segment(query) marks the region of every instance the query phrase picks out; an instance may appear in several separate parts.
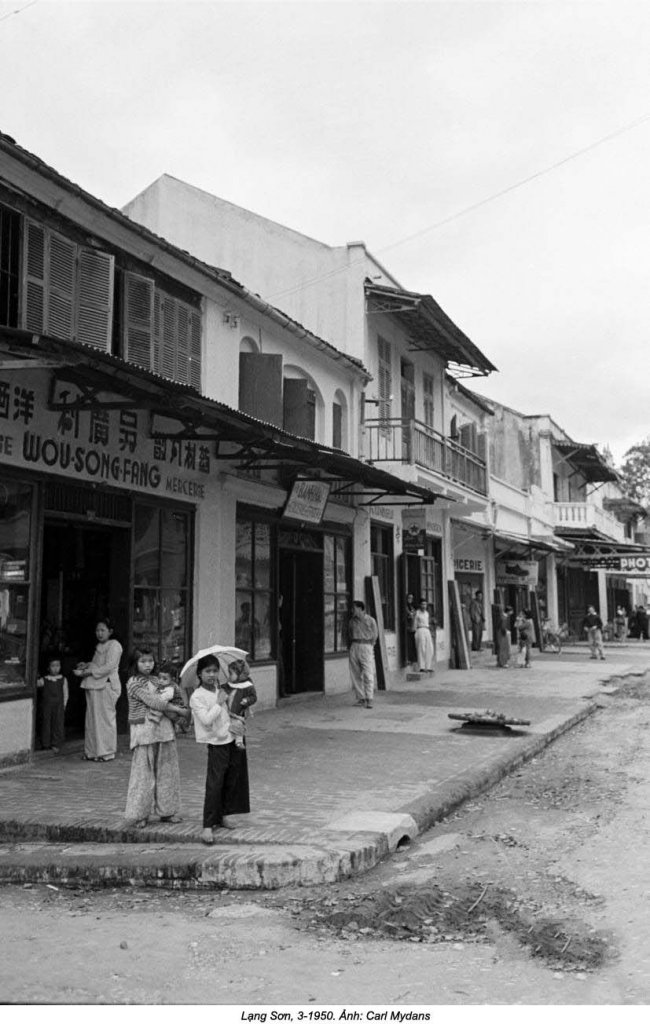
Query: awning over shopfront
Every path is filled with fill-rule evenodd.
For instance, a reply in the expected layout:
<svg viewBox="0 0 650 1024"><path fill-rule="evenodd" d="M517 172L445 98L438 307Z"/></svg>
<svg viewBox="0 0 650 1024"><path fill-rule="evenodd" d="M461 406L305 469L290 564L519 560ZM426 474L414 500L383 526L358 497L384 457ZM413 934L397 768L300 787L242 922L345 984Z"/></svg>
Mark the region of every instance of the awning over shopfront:
<svg viewBox="0 0 650 1024"><path fill-rule="evenodd" d="M593 444L585 444L570 442L561 442L553 440L553 446L563 459L571 465L575 471L581 474L588 483L607 482L618 482L618 473L606 461Z"/></svg>
<svg viewBox="0 0 650 1024"><path fill-rule="evenodd" d="M438 352L447 362L453 377L474 376L484 376L497 369L447 315L430 295L416 293L397 288L379 285L366 281L365 289L369 314L384 313L394 316L404 327L415 350Z"/></svg>
<svg viewBox="0 0 650 1024"><path fill-rule="evenodd" d="M625 573L634 567L636 561L641 559L643 563L647 560L650 566L650 547L638 544L614 541L594 529L582 529L562 530L562 539L571 542L573 549L567 560L570 566L581 567L587 570L603 568L609 571Z"/></svg>
<svg viewBox="0 0 650 1024"><path fill-rule="evenodd" d="M566 554L573 551L573 544L563 539L549 535L542 536L538 535L532 535L526 536L498 530L494 530L494 537L497 548L497 557L508 555L523 555L537 552Z"/></svg>
<svg viewBox="0 0 650 1024"><path fill-rule="evenodd" d="M332 486L332 494L354 493L357 504L432 505L437 496L433 491L370 465L343 452L291 434L275 426L201 395L190 386L170 381L153 372L138 367L118 357L86 345L0 326L0 368L25 371L49 369L53 372L49 408L70 414L80 410L141 409L150 413L150 437L179 441L191 440L215 443L215 459L231 464L237 469L277 468L292 478L327 480Z"/></svg>

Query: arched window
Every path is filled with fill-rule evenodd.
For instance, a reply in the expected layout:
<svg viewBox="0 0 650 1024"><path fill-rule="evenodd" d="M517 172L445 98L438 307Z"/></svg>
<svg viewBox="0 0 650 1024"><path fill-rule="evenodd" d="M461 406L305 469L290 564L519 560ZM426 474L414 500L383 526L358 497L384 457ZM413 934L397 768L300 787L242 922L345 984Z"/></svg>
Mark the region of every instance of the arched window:
<svg viewBox="0 0 650 1024"><path fill-rule="evenodd" d="M299 367L289 364L284 366L283 377L284 428L291 433L314 440L322 440L324 413L324 402L320 390L312 377Z"/></svg>
<svg viewBox="0 0 650 1024"><path fill-rule="evenodd" d="M348 450L348 414L346 397L340 389L335 392L332 408L332 447Z"/></svg>
<svg viewBox="0 0 650 1024"><path fill-rule="evenodd" d="M252 353L254 354L259 353L259 346L251 336L246 336L241 339L239 347L240 353Z"/></svg>

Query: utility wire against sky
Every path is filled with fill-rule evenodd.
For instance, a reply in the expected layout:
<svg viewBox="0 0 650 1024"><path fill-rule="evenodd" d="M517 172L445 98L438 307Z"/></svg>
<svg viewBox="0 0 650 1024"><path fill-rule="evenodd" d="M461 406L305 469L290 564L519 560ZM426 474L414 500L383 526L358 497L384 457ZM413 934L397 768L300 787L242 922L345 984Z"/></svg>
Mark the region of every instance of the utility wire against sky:
<svg viewBox="0 0 650 1024"><path fill-rule="evenodd" d="M19 14L40 1L38 0L29 0L31 1L22 7L9 12L1 16L0 17L0 22L1 22L11 17Z"/></svg>
<svg viewBox="0 0 650 1024"><path fill-rule="evenodd" d="M649 121L650 121L650 112L607 134L551 164L475 202L416 232L375 250L375 255L380 255L423 236L448 224L528 184L537 179L550 173L621 135ZM294 294L309 286L337 275L365 262L365 257L341 267L336 268L326 273L303 281L299 285L265 296L268 301Z"/></svg>

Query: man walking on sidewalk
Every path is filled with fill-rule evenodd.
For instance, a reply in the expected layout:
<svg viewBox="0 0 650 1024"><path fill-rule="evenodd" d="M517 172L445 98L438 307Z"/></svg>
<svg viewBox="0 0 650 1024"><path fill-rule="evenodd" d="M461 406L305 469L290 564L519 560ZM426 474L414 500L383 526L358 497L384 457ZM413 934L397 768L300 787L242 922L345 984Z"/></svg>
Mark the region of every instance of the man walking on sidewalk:
<svg viewBox="0 0 650 1024"><path fill-rule="evenodd" d="M590 605L587 610L583 628L587 631L587 636L591 652L590 658L594 660L600 659L605 661L602 636L602 621L594 606Z"/></svg>
<svg viewBox="0 0 650 1024"><path fill-rule="evenodd" d="M471 625L471 631L472 635L471 646L472 651L480 651L485 621L485 616L483 604L483 595L481 591L477 590L474 597L471 601L469 607L469 614Z"/></svg>
<svg viewBox="0 0 650 1024"><path fill-rule="evenodd" d="M374 646L378 637L378 628L375 619L365 612L365 604L361 601L354 601L351 616L349 623L349 664L352 686L356 696L356 705L372 709L375 681Z"/></svg>

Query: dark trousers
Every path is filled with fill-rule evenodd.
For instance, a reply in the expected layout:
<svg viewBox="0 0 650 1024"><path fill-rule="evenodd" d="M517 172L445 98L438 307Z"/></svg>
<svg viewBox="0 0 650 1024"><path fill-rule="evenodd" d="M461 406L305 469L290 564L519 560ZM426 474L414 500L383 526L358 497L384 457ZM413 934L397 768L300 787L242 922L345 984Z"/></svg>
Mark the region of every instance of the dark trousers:
<svg viewBox="0 0 650 1024"><path fill-rule="evenodd" d="M472 637L471 648L474 651L480 651L482 642L483 624L482 622L476 622L472 621L471 626Z"/></svg>
<svg viewBox="0 0 650 1024"><path fill-rule="evenodd" d="M220 826L225 815L249 813L249 787L246 748L238 748L234 741L228 744L222 745L208 744L208 756L203 821L203 828L212 828Z"/></svg>
<svg viewBox="0 0 650 1024"><path fill-rule="evenodd" d="M43 749L46 749L52 746L61 746L64 742L65 735L64 730L64 706L62 697L60 700L52 701L45 699L42 704L40 737Z"/></svg>

